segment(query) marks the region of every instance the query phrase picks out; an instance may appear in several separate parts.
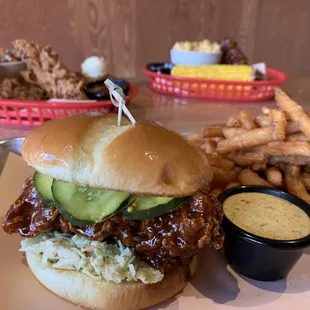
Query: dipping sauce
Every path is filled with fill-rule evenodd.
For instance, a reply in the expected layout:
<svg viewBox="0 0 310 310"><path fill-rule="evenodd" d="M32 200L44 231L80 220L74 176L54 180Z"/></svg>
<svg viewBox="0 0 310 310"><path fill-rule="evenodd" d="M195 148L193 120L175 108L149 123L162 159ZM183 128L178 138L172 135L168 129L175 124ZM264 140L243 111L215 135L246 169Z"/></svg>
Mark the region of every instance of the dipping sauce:
<svg viewBox="0 0 310 310"><path fill-rule="evenodd" d="M85 85L84 90L89 99L99 100L103 100L110 99L109 91L105 84L104 85L105 78L104 80L100 80L89 82L89 83ZM130 89L130 85L127 81L118 79L111 79L112 82L122 88L123 91L125 95L127 95Z"/></svg>
<svg viewBox="0 0 310 310"><path fill-rule="evenodd" d="M233 224L246 231L261 237L277 240L296 240L308 236L310 233L310 218L302 209L283 199L270 195L262 193L254 193L241 193L228 197L223 204L223 210L225 215Z"/></svg>
<svg viewBox="0 0 310 310"><path fill-rule="evenodd" d="M109 90L108 89L104 83L105 82L103 82L99 83L95 84L95 83L88 88L89 91L91 92L103 94L109 94Z"/></svg>

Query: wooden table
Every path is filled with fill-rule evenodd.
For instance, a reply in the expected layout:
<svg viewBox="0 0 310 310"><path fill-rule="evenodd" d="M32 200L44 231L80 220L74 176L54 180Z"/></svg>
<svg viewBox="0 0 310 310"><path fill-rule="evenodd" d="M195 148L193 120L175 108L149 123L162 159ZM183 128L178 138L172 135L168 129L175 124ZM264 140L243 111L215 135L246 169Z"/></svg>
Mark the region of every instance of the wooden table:
<svg viewBox="0 0 310 310"><path fill-rule="evenodd" d="M254 114L258 114L262 106L275 107L275 103L273 100L260 102L243 102L221 101L179 98L157 94L149 90L146 81L135 82L140 86L140 91L138 95L132 102L129 108L136 119L147 119L156 120L171 128L180 132L198 132L203 126L224 123L227 119L229 115L233 115L238 113L242 109L248 110ZM310 78L302 78L298 79L293 79L286 84L284 88L296 101L303 105L305 109L310 110L310 82ZM29 129L17 128L0 127L0 139L5 139L11 137L16 137L25 136L29 131Z"/></svg>

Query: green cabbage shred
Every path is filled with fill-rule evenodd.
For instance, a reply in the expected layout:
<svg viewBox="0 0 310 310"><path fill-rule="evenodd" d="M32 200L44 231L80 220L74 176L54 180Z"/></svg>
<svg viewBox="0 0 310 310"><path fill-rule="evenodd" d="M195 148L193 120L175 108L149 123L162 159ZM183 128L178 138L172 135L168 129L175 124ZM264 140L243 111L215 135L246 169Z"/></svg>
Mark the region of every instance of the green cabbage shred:
<svg viewBox="0 0 310 310"><path fill-rule="evenodd" d="M22 239L20 251L28 252L33 252L41 255L41 265L58 269L63 269L83 272L94 279L102 279L119 283L123 281L140 281L146 284L160 282L163 278L163 274L135 256L133 250L125 246L119 241L115 244L109 244L106 242L94 241L86 239L78 235L73 235L65 233L53 232L41 234L34 238Z"/></svg>

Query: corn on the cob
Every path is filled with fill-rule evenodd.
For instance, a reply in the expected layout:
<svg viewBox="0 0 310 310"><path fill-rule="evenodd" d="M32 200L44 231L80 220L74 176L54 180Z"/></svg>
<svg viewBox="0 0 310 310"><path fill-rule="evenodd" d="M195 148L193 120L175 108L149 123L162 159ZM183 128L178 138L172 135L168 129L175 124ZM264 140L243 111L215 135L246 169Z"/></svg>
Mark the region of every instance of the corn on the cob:
<svg viewBox="0 0 310 310"><path fill-rule="evenodd" d="M238 81L254 81L254 71L252 67L248 65L212 65L190 66L183 66L177 65L172 68L171 74L172 76L181 77L196 78L217 80Z"/></svg>

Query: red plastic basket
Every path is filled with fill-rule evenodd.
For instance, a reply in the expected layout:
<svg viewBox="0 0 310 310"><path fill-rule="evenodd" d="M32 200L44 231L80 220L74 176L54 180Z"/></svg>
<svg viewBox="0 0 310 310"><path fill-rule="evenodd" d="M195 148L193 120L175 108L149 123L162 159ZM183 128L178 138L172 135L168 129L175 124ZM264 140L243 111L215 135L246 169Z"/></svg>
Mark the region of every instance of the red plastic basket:
<svg viewBox="0 0 310 310"><path fill-rule="evenodd" d="M0 125L6 125L24 127L34 127L39 125L48 120L70 115L89 112L110 113L116 112L116 108L110 100L91 102L58 102L36 101L21 101L0 99ZM128 100L126 105L130 104L130 100L138 94L139 89L134 83L130 83L130 90L127 96Z"/></svg>
<svg viewBox="0 0 310 310"><path fill-rule="evenodd" d="M279 86L288 80L288 75L277 70L268 68L267 71L267 79L263 81L243 82L234 81L212 80L174 77L170 75L158 73L149 70L144 66L143 70L149 79L149 85L152 90L159 93L167 95L172 95L182 97L225 100L244 101L258 101L270 99L274 97L274 87Z"/></svg>

